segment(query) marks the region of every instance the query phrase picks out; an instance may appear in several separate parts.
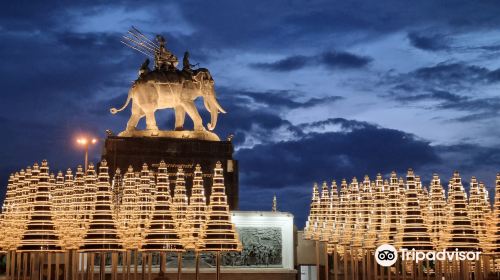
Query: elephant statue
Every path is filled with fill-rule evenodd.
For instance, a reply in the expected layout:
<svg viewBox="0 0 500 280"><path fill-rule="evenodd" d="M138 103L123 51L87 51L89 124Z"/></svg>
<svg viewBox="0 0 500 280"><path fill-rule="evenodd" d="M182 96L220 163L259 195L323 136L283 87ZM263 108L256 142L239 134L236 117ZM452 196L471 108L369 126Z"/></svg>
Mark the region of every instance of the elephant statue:
<svg viewBox="0 0 500 280"><path fill-rule="evenodd" d="M133 84L129 91L126 102L120 109L112 108L110 113L115 114L123 110L132 102L131 116L128 121L126 130L120 134L129 134L134 132L140 119L146 117L146 130L151 131L154 136L159 132L155 117L155 111L159 109L169 108L173 108L175 112L175 131L183 130L186 112L193 121L195 131L206 131L203 125L201 117L194 103L197 98L201 96L203 99L205 108L210 112L211 120L207 125L208 130L214 130L216 126L219 112L226 113L218 102L216 98L214 86L214 81L208 70L204 68L194 70L191 74L184 71L161 71L155 70L140 76Z"/></svg>

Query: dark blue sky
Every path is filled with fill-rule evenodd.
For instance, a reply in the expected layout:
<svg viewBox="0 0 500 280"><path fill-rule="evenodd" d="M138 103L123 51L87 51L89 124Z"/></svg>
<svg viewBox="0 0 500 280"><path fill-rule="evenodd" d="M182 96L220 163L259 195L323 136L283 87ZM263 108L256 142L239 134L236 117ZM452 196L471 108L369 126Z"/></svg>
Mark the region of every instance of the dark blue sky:
<svg viewBox="0 0 500 280"><path fill-rule="evenodd" d="M190 50L192 62L210 69L215 79L219 100L228 113L221 116L217 130L222 139L234 132L241 174L241 208L270 210L273 194L277 193L280 210L293 212L300 226L304 220L313 182L397 171L401 173L411 166L426 180L437 171L445 183L455 169L461 171L466 182L474 174L492 189L495 173L500 170L499 126L500 84L500 5L497 1L437 1L433 0L411 1L391 0L369 1L289 1L139 1L7 1L0 10L0 73L2 109L0 113L0 177L4 186L9 173L46 158L54 169L73 167L82 162L82 151L75 146L75 137L84 132L103 138L105 129L123 130L129 112L113 116L109 114L109 107L121 105L144 57L121 45L120 38L132 24L152 36L158 32L166 36L169 46L180 58L185 50ZM157 112L160 126L165 129L173 127L171 112ZM92 149L92 159L98 160L100 148Z"/></svg>

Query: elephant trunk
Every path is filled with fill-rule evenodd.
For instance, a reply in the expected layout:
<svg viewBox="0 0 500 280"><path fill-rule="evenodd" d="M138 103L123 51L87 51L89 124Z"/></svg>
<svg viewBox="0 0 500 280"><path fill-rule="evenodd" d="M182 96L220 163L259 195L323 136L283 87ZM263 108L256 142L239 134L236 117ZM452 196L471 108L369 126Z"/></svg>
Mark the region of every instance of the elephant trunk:
<svg viewBox="0 0 500 280"><path fill-rule="evenodd" d="M211 117L211 121L207 125L208 129L212 131L213 130L214 130L217 124L218 114L219 112L226 113L226 112L221 106L218 102L215 97L215 94L209 94L211 95L206 95L204 99L204 104L206 108L210 113Z"/></svg>

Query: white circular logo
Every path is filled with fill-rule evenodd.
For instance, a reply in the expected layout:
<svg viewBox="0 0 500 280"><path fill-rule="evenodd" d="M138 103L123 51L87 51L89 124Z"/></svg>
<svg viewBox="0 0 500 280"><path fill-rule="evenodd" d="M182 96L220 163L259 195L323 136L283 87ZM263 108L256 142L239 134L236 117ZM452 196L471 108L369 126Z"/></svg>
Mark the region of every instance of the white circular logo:
<svg viewBox="0 0 500 280"><path fill-rule="evenodd" d="M378 247L375 252L375 256L376 262L380 265L385 267L389 267L393 265L397 260L398 256L396 248L394 246L387 244L383 244Z"/></svg>

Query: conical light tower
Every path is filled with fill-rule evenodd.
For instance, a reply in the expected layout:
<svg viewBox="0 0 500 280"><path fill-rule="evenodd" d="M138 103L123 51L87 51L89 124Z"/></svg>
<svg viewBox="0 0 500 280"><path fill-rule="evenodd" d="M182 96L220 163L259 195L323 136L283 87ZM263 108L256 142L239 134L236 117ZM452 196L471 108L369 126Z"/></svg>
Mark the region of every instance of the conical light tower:
<svg viewBox="0 0 500 280"><path fill-rule="evenodd" d="M437 174L433 174L430 190L429 215L430 236L434 246L437 250L443 248L443 241L441 238L447 226L447 214L446 216L447 208L446 203L445 192L440 182L439 176Z"/></svg>
<svg viewBox="0 0 500 280"><path fill-rule="evenodd" d="M138 201L140 207L139 211L140 215L141 228L146 228L149 222L150 216L153 210L153 202L154 204L152 193L153 195L154 188L151 187L151 182L152 178L147 164L144 164L140 173L139 183Z"/></svg>
<svg viewBox="0 0 500 280"><path fill-rule="evenodd" d="M50 197L49 169L47 161L45 160L41 164L39 175L35 172L37 178L36 191L34 195L34 203L31 209L31 215L21 241L17 250L19 252L55 252L62 251L62 249L59 245L59 237L56 232L51 211L52 203ZM33 171L39 171L35 163Z"/></svg>
<svg viewBox="0 0 500 280"><path fill-rule="evenodd" d="M347 184L347 182L344 178L341 182L340 188L339 205L339 209L337 213L336 224L336 230L334 235L338 236L338 240L336 240L338 245L337 250L341 256L345 251L345 247L350 245L348 239L344 238L344 234L347 229L347 222L349 218L349 190Z"/></svg>
<svg viewBox="0 0 500 280"><path fill-rule="evenodd" d="M221 252L226 251L241 251L241 242L239 241L235 226L231 221L225 190L222 164L217 162L214 172L212 190L209 203L206 223L202 229L200 236L199 243L201 243L199 247L201 251Z"/></svg>
<svg viewBox="0 0 500 280"><path fill-rule="evenodd" d="M217 279L220 279L220 252L240 252L242 248L235 226L231 221L224 183L223 171L221 162L217 162L214 170L213 183L211 192L210 201L208 208L207 219L200 233L200 237L198 241L198 250L203 251L216 252L217 275Z"/></svg>
<svg viewBox="0 0 500 280"><path fill-rule="evenodd" d="M335 181L332 181L331 190L330 197L331 195L332 215L330 225L326 225L329 229L330 227L330 231L327 248L329 254L336 252L336 248L335 248L338 243L339 238L341 221L340 220L340 211L339 198L337 189L337 185Z"/></svg>
<svg viewBox="0 0 500 280"><path fill-rule="evenodd" d="M484 212L483 203L483 199L481 195L478 182L476 178L472 176L470 183L470 196L468 208L468 212L470 220L471 220L472 226L476 233L476 237L478 238L480 247L483 248L487 247L487 234L486 217Z"/></svg>
<svg viewBox="0 0 500 280"><path fill-rule="evenodd" d="M207 209L206 198L204 190L203 179L202 175L201 166L197 164L194 171L193 185L190 198L189 199L189 205L187 209L187 217L185 225L182 230L186 249L196 249L196 246L199 236L201 230L206 221L206 213Z"/></svg>
<svg viewBox="0 0 500 280"><path fill-rule="evenodd" d="M36 192L38 181L38 175L39 173L38 166L36 163L37 175L36 181L32 181L32 168L27 166L26 171L21 170L17 179L17 188L21 188L21 196L17 200L17 207L12 208L9 214L9 234L7 239L9 242L7 247L11 250L15 250L19 244L27 225L27 221L31 218L31 208L34 203L34 195ZM16 182L16 175L15 180Z"/></svg>
<svg viewBox="0 0 500 280"><path fill-rule="evenodd" d="M496 254L500 254L500 173L498 173L496 177L495 196L492 215L491 224L488 233L490 241L490 249L492 253Z"/></svg>
<svg viewBox="0 0 500 280"><path fill-rule="evenodd" d="M186 221L186 216L188 204L188 200L187 193L185 185L185 177L183 168L178 168L176 175L175 187L174 191L173 202L173 208L175 220L178 229L180 230L184 225Z"/></svg>
<svg viewBox="0 0 500 280"><path fill-rule="evenodd" d="M398 231L398 227L401 223L402 216L402 212L400 202L402 199L400 195L397 174L393 171L391 174L388 188L387 201L387 214L383 226L383 230L379 238L379 243L386 244L394 244L394 239Z"/></svg>
<svg viewBox="0 0 500 280"><path fill-rule="evenodd" d="M15 178L13 174L11 174L8 180L7 189L5 199L3 203L2 208L0 215L0 254L9 250L8 246L9 242L9 232L11 228L9 224L10 220L12 220L12 217L15 205L15 200L17 189L17 182L15 182Z"/></svg>
<svg viewBox="0 0 500 280"><path fill-rule="evenodd" d="M52 214L54 218L54 222L57 234L60 238L60 244L63 249L65 249L68 242L68 235L66 234L66 230L68 227L68 214L66 210L64 201L65 189L64 179L63 175L61 171L59 171L56 178L56 182L54 187L51 192L52 204Z"/></svg>
<svg viewBox="0 0 500 280"><path fill-rule="evenodd" d="M347 217L344 230L342 234L340 242L347 248L350 246L353 239L353 235L355 234L355 228L358 218L358 214L360 198L359 193L359 185L357 180L354 176L350 184L349 191L349 204L347 213Z"/></svg>
<svg viewBox="0 0 500 280"><path fill-rule="evenodd" d="M90 219L89 227L79 251L88 252L104 252L122 250L122 245L118 233L118 228L114 215L113 202L109 179L107 162L103 160L100 165L99 170L98 181L96 187L97 191L96 194L95 207ZM87 176L90 180L86 180L91 184L95 176L93 163L88 166Z"/></svg>
<svg viewBox="0 0 500 280"><path fill-rule="evenodd" d="M312 196L312 200L310 208L310 212L304 229L304 239L309 240L313 238L313 236L317 230L317 224L320 206L320 199L319 194L318 187L317 183L314 183Z"/></svg>
<svg viewBox="0 0 500 280"><path fill-rule="evenodd" d="M366 174L362 183L360 195L360 200L357 213L357 222L355 226L355 232L353 236L353 240L352 247L362 248L365 241L365 236L367 232L370 221L371 216L371 212L373 209L373 205L372 188L370 178Z"/></svg>
<svg viewBox="0 0 500 280"><path fill-rule="evenodd" d="M320 210L318 218L318 229L313 236L314 240L326 242L329 238L329 230L327 227L328 220L330 219L329 215L331 214L331 200L328 186L325 180L322 185L321 197L320 198Z"/></svg>
<svg viewBox="0 0 500 280"><path fill-rule="evenodd" d="M415 176L415 180L418 197L419 203L420 203L422 216L424 220L424 223L428 225L429 219L429 202L430 204L429 198L429 194L426 187L423 186L421 180L420 176Z"/></svg>
<svg viewBox="0 0 500 280"><path fill-rule="evenodd" d="M382 177L379 173L375 182L372 186L374 190L373 199L373 206L371 210L369 223L364 243L364 247L368 249L374 249L378 244L379 246L377 237L381 234L382 230L382 226L386 215L386 196L384 190L384 184L382 180ZM388 186L388 182L386 181L386 182Z"/></svg>
<svg viewBox="0 0 500 280"><path fill-rule="evenodd" d="M145 234L141 250L143 251L164 252L183 252L184 248L182 241L179 235L179 229L175 220L175 210L174 212L170 196L170 191L168 179L167 167L164 161L159 164L157 181L158 181L154 206L150 221Z"/></svg>
<svg viewBox="0 0 500 280"><path fill-rule="evenodd" d="M134 172L132 166L129 166L127 171L124 175L122 191L122 195L120 207L120 211L118 213L118 218L119 232L125 249L130 250L135 250L139 249L142 240L141 231L142 233L140 218L140 209L138 193L138 189ZM162 188L159 184L158 189Z"/></svg>
<svg viewBox="0 0 500 280"><path fill-rule="evenodd" d="M472 223L468 215L467 206L466 195L458 172L455 172L452 179L452 186L451 197L449 197L450 211L450 216L448 222L446 233L446 246L447 250L472 251L480 250L479 245L479 241L475 234L474 228L472 227Z"/></svg>
<svg viewBox="0 0 500 280"><path fill-rule="evenodd" d="M420 203L418 199L418 193L413 170L408 170L406 182L407 184L405 193L406 197L405 201L406 205L406 211L404 211L401 225L396 236L395 245L398 248L414 249L418 251L429 251L433 249L433 245L430 238L427 227L422 216Z"/></svg>

